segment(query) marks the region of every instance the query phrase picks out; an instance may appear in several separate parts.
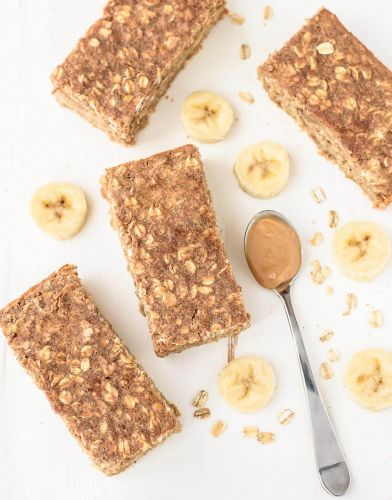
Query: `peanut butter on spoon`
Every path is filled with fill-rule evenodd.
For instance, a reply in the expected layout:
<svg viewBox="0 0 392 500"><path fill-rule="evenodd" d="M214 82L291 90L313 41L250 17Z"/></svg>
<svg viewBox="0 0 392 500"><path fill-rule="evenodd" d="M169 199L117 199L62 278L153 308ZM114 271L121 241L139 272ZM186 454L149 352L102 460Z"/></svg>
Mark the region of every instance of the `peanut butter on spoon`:
<svg viewBox="0 0 392 500"><path fill-rule="evenodd" d="M245 252L249 267L257 281L265 288L270 289L283 290L291 281L298 272L301 265L301 248L298 236L294 229L281 218L273 215L268 215L257 220L250 228L247 235L245 248Z"/></svg>

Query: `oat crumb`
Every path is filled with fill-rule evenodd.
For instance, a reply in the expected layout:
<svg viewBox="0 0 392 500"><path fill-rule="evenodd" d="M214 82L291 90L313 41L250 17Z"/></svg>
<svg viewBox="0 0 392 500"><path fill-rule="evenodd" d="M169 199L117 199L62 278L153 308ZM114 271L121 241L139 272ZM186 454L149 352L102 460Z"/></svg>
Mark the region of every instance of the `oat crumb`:
<svg viewBox="0 0 392 500"><path fill-rule="evenodd" d="M239 92L239 97L244 101L250 104L252 104L255 102L254 98L252 94L248 92Z"/></svg>
<svg viewBox="0 0 392 500"><path fill-rule="evenodd" d="M239 25L243 25L245 21L245 18L241 15L237 13L231 12L230 12L228 16L231 21L235 24Z"/></svg>
<svg viewBox="0 0 392 500"><path fill-rule="evenodd" d="M214 437L218 437L220 436L225 432L227 428L227 424L224 422L220 420L218 420L214 422L211 428L211 433Z"/></svg>
<svg viewBox="0 0 392 500"><path fill-rule="evenodd" d="M334 332L332 330L328 329L321 334L319 338L322 343L323 341L323 343L328 341L334 336Z"/></svg>
<svg viewBox="0 0 392 500"><path fill-rule="evenodd" d="M346 309L343 313L343 316L347 316L351 314L352 310L356 308L358 303L358 299L356 295L352 293L348 293L346 296Z"/></svg>
<svg viewBox="0 0 392 500"><path fill-rule="evenodd" d="M257 440L262 444L269 444L275 441L275 434L274 434L270 432L263 432L259 431L257 435Z"/></svg>
<svg viewBox="0 0 392 500"><path fill-rule="evenodd" d="M243 433L244 437L250 438L257 437L259 432L259 428L255 426L245 426L243 429Z"/></svg>
<svg viewBox="0 0 392 500"><path fill-rule="evenodd" d="M331 367L328 362L322 362L320 366L320 374L323 379L327 380L332 378L333 376L333 371Z"/></svg>
<svg viewBox="0 0 392 500"><path fill-rule="evenodd" d="M318 232L315 232L309 241L311 245L315 246L319 245L322 241L323 240L323 236L322 233Z"/></svg>
<svg viewBox="0 0 392 500"><path fill-rule="evenodd" d="M268 5L264 7L263 12L263 19L264 21L268 21L272 18L273 14L273 10L271 6L269 5Z"/></svg>
<svg viewBox="0 0 392 500"><path fill-rule="evenodd" d="M339 217L338 213L334 210L330 210L328 216L328 224L331 229L336 228L339 222Z"/></svg>
<svg viewBox="0 0 392 500"><path fill-rule="evenodd" d="M282 425L286 425L290 423L293 419L295 414L294 413L291 409L284 409L277 415L277 419L280 424Z"/></svg>
<svg viewBox="0 0 392 500"><path fill-rule="evenodd" d="M249 59L251 55L251 50L249 45L247 44L241 44L240 49L240 58L243 60Z"/></svg>
<svg viewBox="0 0 392 500"><path fill-rule="evenodd" d="M370 325L374 328L379 328L382 326L383 322L383 315L381 311L379 310L372 310L370 314L369 321Z"/></svg>
<svg viewBox="0 0 392 500"><path fill-rule="evenodd" d="M210 417L211 413L209 408L200 408L196 410L195 410L193 415L194 415L195 418L201 419L205 419Z"/></svg>
<svg viewBox="0 0 392 500"><path fill-rule="evenodd" d="M326 196L324 191L321 187L317 187L311 191L311 194L315 202L319 204L325 201L326 200Z"/></svg>
<svg viewBox="0 0 392 500"><path fill-rule="evenodd" d="M200 408L204 406L208 399L208 395L207 391L203 390L200 390L195 396L192 401L192 406L197 407L195 408Z"/></svg>
<svg viewBox="0 0 392 500"><path fill-rule="evenodd" d="M329 362L338 362L341 358L341 353L337 350L333 349L329 349L327 354Z"/></svg>

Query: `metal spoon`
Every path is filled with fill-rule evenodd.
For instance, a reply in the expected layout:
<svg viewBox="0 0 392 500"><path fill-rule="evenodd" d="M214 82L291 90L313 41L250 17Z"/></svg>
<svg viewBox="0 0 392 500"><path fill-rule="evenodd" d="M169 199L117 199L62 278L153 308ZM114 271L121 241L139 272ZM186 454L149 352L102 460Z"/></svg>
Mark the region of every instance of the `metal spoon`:
<svg viewBox="0 0 392 500"><path fill-rule="evenodd" d="M278 289L273 289L283 302L293 337L299 362L306 395L313 433L313 441L317 468L322 485L327 492L335 496L343 496L349 487L351 479L347 464L322 398L319 392L304 345L302 337L293 309L290 293L291 287L298 274L299 268L295 275L286 283ZM248 225L245 233L244 242L245 256L248 235L251 228L260 218L273 216L279 218L294 230L295 229L286 218L276 211L262 211L255 215Z"/></svg>

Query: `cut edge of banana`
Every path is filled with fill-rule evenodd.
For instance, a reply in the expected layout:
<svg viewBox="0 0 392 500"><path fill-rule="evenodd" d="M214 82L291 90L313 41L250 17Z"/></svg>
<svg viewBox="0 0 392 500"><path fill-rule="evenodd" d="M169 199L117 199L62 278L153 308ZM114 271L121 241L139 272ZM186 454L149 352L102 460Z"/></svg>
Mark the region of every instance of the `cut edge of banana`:
<svg viewBox="0 0 392 500"><path fill-rule="evenodd" d="M234 173L239 185L245 192L254 197L264 199L269 199L279 194L286 186L289 180L290 166L290 159L285 147L270 141L260 141L244 148L237 159L234 165Z"/></svg>
<svg viewBox="0 0 392 500"><path fill-rule="evenodd" d="M332 252L337 265L341 273L356 281L363 282L369 282L376 278L384 270L390 259L391 253L391 245L389 237L385 231L379 224L372 222L360 220L361 221L351 221L336 230L332 241Z"/></svg>
<svg viewBox="0 0 392 500"><path fill-rule="evenodd" d="M392 406L392 352L381 348L370 348L355 353L347 363L344 376L344 385L349 395L356 403L365 408L374 412L382 410Z"/></svg>
<svg viewBox="0 0 392 500"><path fill-rule="evenodd" d="M183 102L181 108L181 119L187 132L190 137L203 143L214 143L223 139L229 131L234 121L234 112L232 107L228 100L222 96L212 92L202 90L191 93Z"/></svg>
<svg viewBox="0 0 392 500"><path fill-rule="evenodd" d="M80 232L86 220L88 209L86 198L82 190L77 186L73 184L65 182L52 182L42 186L36 191L31 200L30 207L30 212L33 219L39 228L51 237L58 240L66 240L71 238Z"/></svg>
<svg viewBox="0 0 392 500"><path fill-rule="evenodd" d="M224 367L220 372L218 376L218 382L219 392L228 405L235 409L245 413L255 412L265 407L273 396L276 385L276 380L274 371L270 364L264 359L254 356L241 356L233 360Z"/></svg>

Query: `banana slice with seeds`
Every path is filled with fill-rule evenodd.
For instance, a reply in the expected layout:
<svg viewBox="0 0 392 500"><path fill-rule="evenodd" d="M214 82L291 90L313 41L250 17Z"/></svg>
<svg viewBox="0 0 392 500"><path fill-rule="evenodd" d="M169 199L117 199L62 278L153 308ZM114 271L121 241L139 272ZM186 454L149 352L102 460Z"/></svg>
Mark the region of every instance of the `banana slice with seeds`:
<svg viewBox="0 0 392 500"><path fill-rule="evenodd" d="M350 278L357 281L367 282L372 280L384 270L390 258L391 252L391 246L389 238L381 226L375 223L364 221L353 221L336 230L332 245L332 251L339 268L341 272Z"/></svg>
<svg viewBox="0 0 392 500"><path fill-rule="evenodd" d="M217 142L223 139L230 129L234 120L234 112L229 102L223 97L217 94L206 91L195 91L183 101L181 109L181 118L186 130L190 137L204 143L212 143Z"/></svg>
<svg viewBox="0 0 392 500"><path fill-rule="evenodd" d="M30 207L31 215L38 226L50 236L59 240L65 240L70 238L77 234L82 228L85 222L87 214L87 204L85 196L82 190L78 187L69 183L49 183L40 187L33 196Z"/></svg>
<svg viewBox="0 0 392 500"><path fill-rule="evenodd" d="M379 348L363 350L354 354L347 364L345 372L345 385L349 394L356 403L372 411L379 411L392 405L392 352Z"/></svg>
<svg viewBox="0 0 392 500"><path fill-rule="evenodd" d="M234 165L234 173L241 188L250 195L258 198L267 199L275 196L282 191L287 184L289 176L290 166L290 160L286 150L281 146L272 142L267 141L263 141L251 145L245 148L241 153Z"/></svg>
<svg viewBox="0 0 392 500"><path fill-rule="evenodd" d="M271 398L274 392L276 384L274 371L267 361L261 358L250 356L244 356L235 359L225 366L218 375L218 384L220 393L228 404L232 407L243 412L255 412L265 407Z"/></svg>

